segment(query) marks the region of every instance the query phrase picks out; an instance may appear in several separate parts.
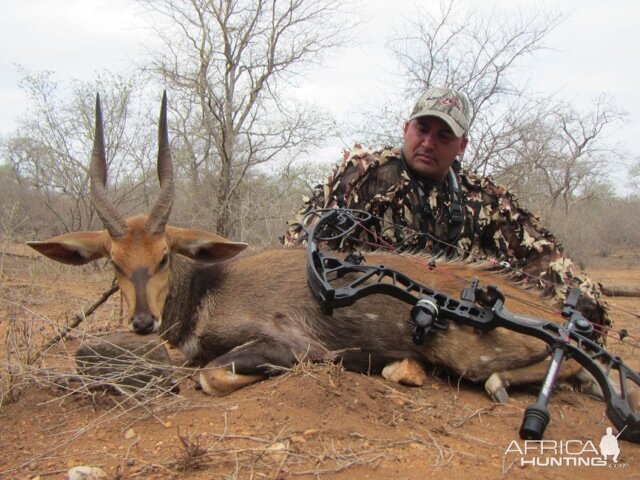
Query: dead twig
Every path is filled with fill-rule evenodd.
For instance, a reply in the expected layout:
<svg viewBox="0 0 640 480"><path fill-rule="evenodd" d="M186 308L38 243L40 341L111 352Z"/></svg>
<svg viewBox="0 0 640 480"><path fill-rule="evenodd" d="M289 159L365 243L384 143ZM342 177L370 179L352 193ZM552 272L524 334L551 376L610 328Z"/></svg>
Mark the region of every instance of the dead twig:
<svg viewBox="0 0 640 480"><path fill-rule="evenodd" d="M6 251L2 253L4 254L2 255L7 256L19 258L24 258L32 260L38 260L43 257L39 256L41 255L33 254L23 254L19 253L7 252Z"/></svg>
<svg viewBox="0 0 640 480"><path fill-rule="evenodd" d="M503 474L507 474L514 466L516 462L515 460L508 463L506 457L504 457L502 462L502 466L501 470Z"/></svg>
<svg viewBox="0 0 640 480"><path fill-rule="evenodd" d="M488 441L482 438L462 433L456 432L449 430L444 426L437 427L431 430L434 432L441 435L446 436L463 439L464 440L475 445L479 444L484 445L491 448L497 448L499 447L496 443Z"/></svg>
<svg viewBox="0 0 640 480"><path fill-rule="evenodd" d="M76 314L71 324L67 326L57 335L46 343L40 350L36 357L36 361L42 357L50 347L54 345L64 338L86 318L92 314L95 310L109 299L119 288L117 285L112 285L110 289L106 290L98 300L81 314Z"/></svg>
<svg viewBox="0 0 640 480"><path fill-rule="evenodd" d="M449 423L452 426L457 428L461 427L467 423L467 422L476 417L481 421L481 416L484 414L495 416L514 416L515 413L511 414L499 413L493 411L498 407L507 406L509 405L497 404L493 404L488 407L485 407L478 409L471 414L461 418L450 420Z"/></svg>
<svg viewBox="0 0 640 480"><path fill-rule="evenodd" d="M386 456L382 454L377 454L370 457L355 458L354 460L344 462L333 468L315 469L288 472L289 475L296 476L316 475L314 476L318 477L321 475L334 474L339 473L347 469L360 465L365 465L375 469L375 465Z"/></svg>
<svg viewBox="0 0 640 480"><path fill-rule="evenodd" d="M207 456L208 450L207 446L203 445L203 439L200 437L191 437L188 432L182 435L178 426L177 433L182 447L179 459L176 464L176 468L181 471L187 472L197 470L208 460Z"/></svg>
<svg viewBox="0 0 640 480"><path fill-rule="evenodd" d="M431 440L431 444L438 450L438 454L434 466L437 467L442 467L446 466L451 463L454 455L452 449L448 447L444 447L439 444L434 436L430 430L426 429L426 432L429 436Z"/></svg>

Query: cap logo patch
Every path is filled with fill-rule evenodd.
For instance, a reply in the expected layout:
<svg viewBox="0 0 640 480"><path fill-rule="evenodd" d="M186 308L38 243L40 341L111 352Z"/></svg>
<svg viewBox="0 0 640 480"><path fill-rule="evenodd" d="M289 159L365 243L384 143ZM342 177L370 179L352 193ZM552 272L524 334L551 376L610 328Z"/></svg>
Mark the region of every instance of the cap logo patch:
<svg viewBox="0 0 640 480"><path fill-rule="evenodd" d="M460 103L459 99L455 98L442 98L440 102L441 104L451 106L455 106L460 107Z"/></svg>

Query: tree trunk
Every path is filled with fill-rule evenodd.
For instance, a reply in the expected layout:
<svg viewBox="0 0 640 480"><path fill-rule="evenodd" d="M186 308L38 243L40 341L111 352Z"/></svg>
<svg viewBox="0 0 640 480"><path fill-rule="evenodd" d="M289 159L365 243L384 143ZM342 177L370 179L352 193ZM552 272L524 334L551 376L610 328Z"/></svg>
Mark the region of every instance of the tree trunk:
<svg viewBox="0 0 640 480"><path fill-rule="evenodd" d="M230 225L229 198L231 186L231 173L230 162L228 158L223 158L218 187L218 191L216 192L217 202L216 232L220 235L227 236L230 234Z"/></svg>

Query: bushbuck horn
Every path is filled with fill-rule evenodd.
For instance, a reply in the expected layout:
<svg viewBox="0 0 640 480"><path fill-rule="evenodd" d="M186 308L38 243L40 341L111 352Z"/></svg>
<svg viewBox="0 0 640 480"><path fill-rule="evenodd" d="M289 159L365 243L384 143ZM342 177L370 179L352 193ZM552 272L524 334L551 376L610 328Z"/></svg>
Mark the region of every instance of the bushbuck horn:
<svg viewBox="0 0 640 480"><path fill-rule="evenodd" d="M128 227L127 223L114 206L109 200L106 192L107 170L104 140L104 132L101 106L99 94L96 95L96 109L95 132L92 156L90 170L90 179L92 200L97 212L109 234L113 237L120 237L124 235Z"/></svg>
<svg viewBox="0 0 640 480"><path fill-rule="evenodd" d="M150 213L147 221L145 225L146 230L152 234L163 233L173 205L175 191L170 147L168 138L167 117L167 97L165 91L163 96L160 115L158 137L158 148L157 171L161 189L159 197Z"/></svg>

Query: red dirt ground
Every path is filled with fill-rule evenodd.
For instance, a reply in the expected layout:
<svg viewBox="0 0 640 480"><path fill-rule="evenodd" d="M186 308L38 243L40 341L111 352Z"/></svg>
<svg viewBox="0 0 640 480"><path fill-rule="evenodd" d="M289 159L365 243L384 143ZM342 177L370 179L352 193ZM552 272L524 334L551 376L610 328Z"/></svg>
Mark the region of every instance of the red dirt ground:
<svg viewBox="0 0 640 480"><path fill-rule="evenodd" d="M524 409L536 399L535 386L512 391L509 405L494 405L480 387L435 372L424 388L412 388L341 370L338 366L302 366L280 377L253 385L221 399L205 396L186 375L181 381L181 394L147 399L135 399L98 392L90 394L73 393L56 386L65 373L70 373L70 358L84 336L122 329L119 294L114 295L69 338L50 349L41 361L33 362L39 348L78 313L93 303L109 285L112 277L104 266L75 268L59 266L16 246L3 250L1 269L0 336L4 341L0 349L2 383L0 393L0 478L66 478L67 469L79 465L100 466L111 478L192 479L227 478L419 479L428 478L511 478L588 479L640 477L640 445L620 441L618 467L574 466L552 467L521 465L521 456L509 446L516 441ZM609 424L602 401L563 388L554 393L550 407L552 420L544 439L559 442L577 440L597 446ZM639 298L609 298L617 328L626 328L632 336L640 337L637 314L640 310ZM591 271L593 277L604 282L638 285L640 270ZM636 348L610 340L609 347L636 369L640 367ZM172 349L171 355L177 365L181 354Z"/></svg>

